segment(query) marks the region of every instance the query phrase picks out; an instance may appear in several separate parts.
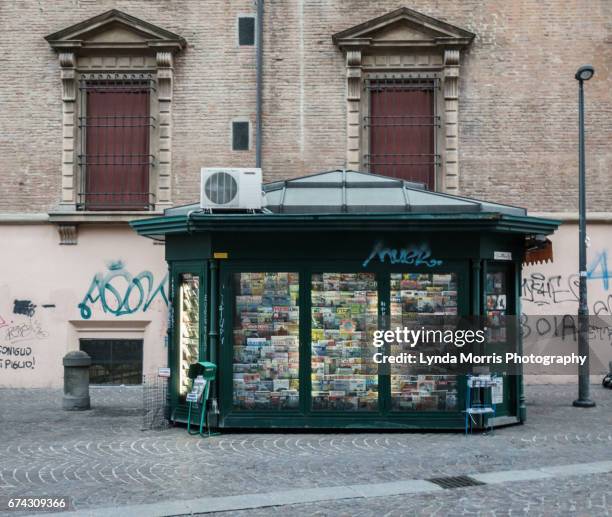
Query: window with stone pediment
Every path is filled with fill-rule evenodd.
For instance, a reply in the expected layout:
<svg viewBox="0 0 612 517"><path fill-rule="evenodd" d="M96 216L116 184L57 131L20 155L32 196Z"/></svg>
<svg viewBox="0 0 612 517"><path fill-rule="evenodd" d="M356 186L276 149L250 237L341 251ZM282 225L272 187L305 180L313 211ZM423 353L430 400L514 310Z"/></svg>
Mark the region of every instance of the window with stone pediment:
<svg viewBox="0 0 612 517"><path fill-rule="evenodd" d="M428 189L457 193L459 188L458 133L459 70L461 51L470 44L475 35L465 30L406 8L402 8L333 35L333 41L345 53L347 85L347 168L358 169L424 184Z"/></svg>
<svg viewBox="0 0 612 517"><path fill-rule="evenodd" d="M184 39L173 33L117 10L112 10L47 36L46 40L58 52L61 71L63 114L62 183L60 209L66 211L101 212L122 212L160 210L171 205L171 125L173 58L186 44Z"/></svg>

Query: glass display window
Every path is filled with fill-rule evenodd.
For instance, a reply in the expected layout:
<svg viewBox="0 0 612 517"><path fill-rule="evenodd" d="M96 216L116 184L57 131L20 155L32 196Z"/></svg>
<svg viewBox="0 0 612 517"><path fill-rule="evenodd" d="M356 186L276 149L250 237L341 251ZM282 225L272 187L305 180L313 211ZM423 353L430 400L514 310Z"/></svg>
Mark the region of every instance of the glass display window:
<svg viewBox="0 0 612 517"><path fill-rule="evenodd" d="M378 409L378 372L377 365L371 361L371 345L373 333L378 327L378 287L375 273L313 273L311 281L312 319L311 336L311 376L312 410L370 411Z"/></svg>
<svg viewBox="0 0 612 517"><path fill-rule="evenodd" d="M288 272L241 272L233 274L235 305L233 329L233 407L239 409L255 409L268 410L297 409L299 405L299 274Z"/></svg>
<svg viewBox="0 0 612 517"><path fill-rule="evenodd" d="M419 316L454 316L458 315L457 277L455 273L436 274L432 273L390 273L390 328L393 329L413 326L419 323ZM457 410L457 380L455 375L411 375L406 366L393 364L390 369L391 385L391 409L395 411L450 411ZM391 355L396 355L406 351L398 343L391 343Z"/></svg>
<svg viewBox="0 0 612 517"><path fill-rule="evenodd" d="M198 361L200 337L199 304L200 282L199 276L191 273L180 273L179 278L179 393L179 398L184 401L186 395L191 389L191 380L188 376L189 367L193 363Z"/></svg>
<svg viewBox="0 0 612 517"><path fill-rule="evenodd" d="M488 333L487 340L490 343L502 343L507 341L507 334L506 317L508 309L507 280L505 272L501 271L499 272L487 272L485 286L485 311L487 322Z"/></svg>

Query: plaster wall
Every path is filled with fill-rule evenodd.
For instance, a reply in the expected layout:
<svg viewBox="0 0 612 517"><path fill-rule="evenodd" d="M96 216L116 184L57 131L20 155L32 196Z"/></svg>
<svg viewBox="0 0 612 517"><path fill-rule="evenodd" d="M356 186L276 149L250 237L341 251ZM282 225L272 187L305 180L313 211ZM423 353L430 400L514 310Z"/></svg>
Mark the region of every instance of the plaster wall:
<svg viewBox="0 0 612 517"><path fill-rule="evenodd" d="M57 387L63 384L62 356L69 351L79 349L79 338L128 338L144 340L143 372L147 374L166 364L166 328L168 287L164 248L136 235L130 228L108 227L89 228L85 226L80 228L78 246L60 246L56 226L48 225L13 225L1 227L3 249L0 255L0 375L0 387Z"/></svg>
<svg viewBox="0 0 612 517"><path fill-rule="evenodd" d="M521 301L524 330L530 334L527 340L532 343L537 339L540 346L548 346L547 350L578 353L577 332L578 326L577 317L579 292L578 257L578 225L564 223L552 237L554 256L553 263L531 265L524 268L521 289ZM591 317L590 324L600 329L591 331L590 338L591 360L591 372L599 382L602 374L607 373L612 356L612 226L605 224L587 226L587 234L590 239L590 245L587 249L587 281L589 313ZM545 376L547 382L561 382L563 376Z"/></svg>

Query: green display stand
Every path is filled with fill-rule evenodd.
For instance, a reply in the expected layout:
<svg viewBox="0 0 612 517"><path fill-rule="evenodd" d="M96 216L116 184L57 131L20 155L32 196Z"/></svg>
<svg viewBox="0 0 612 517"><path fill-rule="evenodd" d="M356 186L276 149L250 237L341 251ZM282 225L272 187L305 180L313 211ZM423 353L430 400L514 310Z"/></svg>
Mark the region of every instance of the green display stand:
<svg viewBox="0 0 612 517"><path fill-rule="evenodd" d="M216 379L217 366L213 363L209 362L198 362L190 365L188 375L192 382L192 391L187 394L188 409L187 424L187 431L189 435L212 436L220 434L218 433L213 433L210 428L207 407L207 403L210 391L210 383ZM199 412L199 429L191 431L192 416L192 412Z"/></svg>

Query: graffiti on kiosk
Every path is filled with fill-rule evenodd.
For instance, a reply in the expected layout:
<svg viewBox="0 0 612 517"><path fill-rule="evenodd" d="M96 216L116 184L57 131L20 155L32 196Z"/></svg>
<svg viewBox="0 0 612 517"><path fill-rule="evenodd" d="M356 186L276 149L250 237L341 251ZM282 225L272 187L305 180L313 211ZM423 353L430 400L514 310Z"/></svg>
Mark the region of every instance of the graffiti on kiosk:
<svg viewBox="0 0 612 517"><path fill-rule="evenodd" d="M104 312L119 316L132 314L138 311L146 311L158 297L168 306L168 274L164 276L157 284L151 271L143 271L134 276L126 269L122 260L110 262L107 266L107 271L95 274L83 299L78 305L82 319L89 319L92 315L92 309L98 303Z"/></svg>
<svg viewBox="0 0 612 517"><path fill-rule="evenodd" d="M432 254L428 245L424 243L417 245L412 245L408 247L399 249L385 247L383 243L379 240L374 246L369 256L361 265L365 268L376 256L382 264L388 259L390 264L399 264L432 267L440 266L444 261L432 258Z"/></svg>
<svg viewBox="0 0 612 517"><path fill-rule="evenodd" d="M540 306L567 303L579 303L579 275L576 273L568 275L547 275L541 272L534 272L525 277L522 282L522 300ZM610 289L611 272L608 266L608 254L605 250L598 253L587 269L587 280L590 286L597 287L605 293L603 297L594 301L590 308L593 315L612 315L612 292L608 293Z"/></svg>

